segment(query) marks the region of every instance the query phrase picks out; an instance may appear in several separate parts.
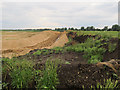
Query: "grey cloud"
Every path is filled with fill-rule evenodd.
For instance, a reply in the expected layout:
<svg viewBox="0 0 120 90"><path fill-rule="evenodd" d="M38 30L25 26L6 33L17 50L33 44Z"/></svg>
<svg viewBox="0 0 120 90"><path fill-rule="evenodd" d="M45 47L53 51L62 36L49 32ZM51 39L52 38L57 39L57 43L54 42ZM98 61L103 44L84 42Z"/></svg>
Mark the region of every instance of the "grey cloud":
<svg viewBox="0 0 120 90"><path fill-rule="evenodd" d="M4 3L3 6L3 28L18 28L35 27L66 27L64 26L73 27L73 26L76 27L92 25L98 27L100 27L106 25L112 25L113 23L117 23L117 7L117 3L108 3L110 2L102 3L88 3L84 2L78 3L64 3L66 2L58 3L41 3L43 2L35 3L14 3L10 2L12 3Z"/></svg>

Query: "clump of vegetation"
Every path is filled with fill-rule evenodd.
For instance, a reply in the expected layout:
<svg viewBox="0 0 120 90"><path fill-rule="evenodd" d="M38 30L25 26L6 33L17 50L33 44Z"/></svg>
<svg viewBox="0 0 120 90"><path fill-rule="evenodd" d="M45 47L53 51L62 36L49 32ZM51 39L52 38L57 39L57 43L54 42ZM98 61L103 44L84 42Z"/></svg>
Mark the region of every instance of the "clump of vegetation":
<svg viewBox="0 0 120 90"><path fill-rule="evenodd" d="M38 50L32 54L35 55L47 55L51 53L53 53L53 51L51 51L48 49L40 49L42 50Z"/></svg>
<svg viewBox="0 0 120 90"><path fill-rule="evenodd" d="M60 53L64 53L64 49L61 47L55 47L52 49L44 49L38 50L32 54L35 55L46 55L56 53L56 54Z"/></svg>
<svg viewBox="0 0 120 90"><path fill-rule="evenodd" d="M113 89L117 88L117 83L118 83L117 79L114 83L111 79L110 77L109 79L105 80L104 78L104 85L102 85L99 83L97 83L97 88L104 89L108 89L109 88ZM92 88L94 87L92 86L91 86Z"/></svg>
<svg viewBox="0 0 120 90"><path fill-rule="evenodd" d="M95 90L98 89L108 90L109 89L114 89L118 87L117 85L118 83L117 79L116 81L112 81L110 77L109 79L105 80L104 78L104 85L103 85L98 82L96 86L94 86L90 85L92 86L89 88L94 90L95 88ZM83 89L86 87L82 86Z"/></svg>
<svg viewBox="0 0 120 90"><path fill-rule="evenodd" d="M88 63L96 63L102 61L103 56L102 58L103 53L107 50L106 49L101 47L103 44L101 43L101 39L95 38L89 38L84 42L86 43L82 43L71 46L69 46L65 48L67 52L68 51L80 52L84 52L84 58L87 58L88 59Z"/></svg>
<svg viewBox="0 0 120 90"><path fill-rule="evenodd" d="M113 52L116 48L117 43L116 45L116 43L112 44L113 43L109 43L108 46L108 47L109 52Z"/></svg>
<svg viewBox="0 0 120 90"><path fill-rule="evenodd" d="M55 89L57 84L59 84L59 81L57 76L57 72L59 61L57 60L53 61L51 60L47 60L45 64L45 69L42 71L43 75L44 76L40 77L39 78L37 81L37 89L49 89L47 90Z"/></svg>
<svg viewBox="0 0 120 90"><path fill-rule="evenodd" d="M63 47L54 47L56 48L51 49L55 51L55 53L64 53L64 51Z"/></svg>
<svg viewBox="0 0 120 90"><path fill-rule="evenodd" d="M2 85L4 89L7 89L9 85L10 86L13 88L27 88L32 87L32 83L35 82L36 82L36 88L39 89L49 89L47 90L55 89L57 84L59 84L59 81L57 75L58 64L60 63L59 60L47 60L45 64L45 66L43 70L35 69L34 66L35 65L32 61L22 60L18 60L15 58L13 59L3 58L2 63L3 61L3 81ZM8 81L7 79L8 75L11 79Z"/></svg>
<svg viewBox="0 0 120 90"><path fill-rule="evenodd" d="M65 64L72 64L70 62L66 61Z"/></svg>
<svg viewBox="0 0 120 90"><path fill-rule="evenodd" d="M14 60L5 58L4 60L3 58L3 74L4 76L3 81L6 81L7 77L6 79L7 74L10 76L11 80L11 86L14 88L28 88L28 86L32 83L34 76L34 72L33 65L34 65L32 61L22 60Z"/></svg>

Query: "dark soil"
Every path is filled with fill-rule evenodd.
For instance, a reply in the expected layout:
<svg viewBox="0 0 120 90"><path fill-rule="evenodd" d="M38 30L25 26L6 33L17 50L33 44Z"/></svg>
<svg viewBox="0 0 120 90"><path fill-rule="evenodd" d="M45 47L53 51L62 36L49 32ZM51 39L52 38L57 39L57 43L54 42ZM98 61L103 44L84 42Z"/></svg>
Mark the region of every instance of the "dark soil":
<svg viewBox="0 0 120 90"><path fill-rule="evenodd" d="M102 68L95 65L97 64L87 64L87 59L86 61L83 57L84 54L83 53L69 52L54 54L47 55L43 55L33 56L32 53L33 53L37 50L33 50L35 51L31 51L28 55L21 56L17 58L21 59L24 58L25 60L25 58L29 60L35 60L36 62L35 68L38 69L42 69L44 66L46 60L51 57L55 59L56 58L62 59L61 60L61 62L66 62L66 61L70 63L71 64L61 64L59 69L58 70L58 76L60 84L56 87L59 89L63 89L64 88L69 89L73 88L74 89L81 88L83 84L85 88L86 87L90 87L91 85L95 86L97 82L101 82L103 85L103 80L106 79L107 79L111 78L115 80L119 78L114 77L115 72L109 67L105 66L107 67L102 67ZM120 76L120 71L119 73L115 73L119 76ZM119 69L118 72L120 69L120 67Z"/></svg>
<svg viewBox="0 0 120 90"><path fill-rule="evenodd" d="M105 69L104 67L102 68L98 67L94 64L82 64L78 63L80 64L65 65L61 65L63 66L61 67L59 72L58 73L59 77L58 75L60 81L60 85L58 85L58 88L81 88L84 84L84 88L85 86L86 88L91 86L91 85L95 86L97 82L101 82L101 84L103 84L103 80L106 79L111 78L116 80L116 78L112 75L114 74L113 70L107 67Z"/></svg>

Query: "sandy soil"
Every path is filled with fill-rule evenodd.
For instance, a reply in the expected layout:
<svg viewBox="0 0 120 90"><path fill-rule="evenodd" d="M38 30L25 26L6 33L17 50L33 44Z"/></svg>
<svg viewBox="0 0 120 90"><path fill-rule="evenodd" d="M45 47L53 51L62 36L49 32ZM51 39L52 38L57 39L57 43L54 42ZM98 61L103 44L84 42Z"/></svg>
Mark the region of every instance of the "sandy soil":
<svg viewBox="0 0 120 90"><path fill-rule="evenodd" d="M16 31L12 32L4 31L2 33L2 57L8 57L10 58L14 56L18 56L23 55L27 53L32 50L37 49L47 48L51 48L59 46L64 46L65 43L68 42L68 39L65 32L48 31L38 32L29 32L21 31L17 32L19 31L15 32Z"/></svg>

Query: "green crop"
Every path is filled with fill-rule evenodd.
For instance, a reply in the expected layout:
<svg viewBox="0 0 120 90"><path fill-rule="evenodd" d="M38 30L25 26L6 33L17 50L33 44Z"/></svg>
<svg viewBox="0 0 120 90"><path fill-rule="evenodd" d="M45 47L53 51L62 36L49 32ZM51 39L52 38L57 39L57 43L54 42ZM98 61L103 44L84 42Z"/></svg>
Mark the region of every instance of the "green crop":
<svg viewBox="0 0 120 90"><path fill-rule="evenodd" d="M47 60L45 64L45 69L42 71L43 75L43 76L38 79L37 82L37 89L44 89L48 90L55 89L57 84L59 84L59 81L57 77L58 61L58 60L53 61Z"/></svg>
<svg viewBox="0 0 120 90"><path fill-rule="evenodd" d="M34 75L34 71L33 67L34 63L32 61L22 60L8 59L3 59L3 64L4 62L3 67L3 71L4 79L3 77L4 81L8 78L6 78L7 73L11 78L11 86L14 88L28 88L28 87L31 83L33 80Z"/></svg>

